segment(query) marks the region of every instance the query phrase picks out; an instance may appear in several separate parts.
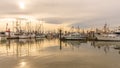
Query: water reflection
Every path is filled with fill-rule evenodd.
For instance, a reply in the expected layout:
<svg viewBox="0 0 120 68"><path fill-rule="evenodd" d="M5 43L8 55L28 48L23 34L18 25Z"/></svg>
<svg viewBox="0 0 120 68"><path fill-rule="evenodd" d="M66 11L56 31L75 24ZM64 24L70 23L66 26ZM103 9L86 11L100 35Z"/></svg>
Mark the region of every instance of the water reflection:
<svg viewBox="0 0 120 68"><path fill-rule="evenodd" d="M29 56L32 54L29 54L35 50L39 49L44 40L42 39L37 40L33 39L19 39L21 40L15 39L17 40L11 40L1 41L0 44L0 51L1 55L3 55L7 54L7 56L18 56L16 57L25 56Z"/></svg>
<svg viewBox="0 0 120 68"><path fill-rule="evenodd" d="M108 51L109 53L111 49L112 50L115 49L113 50L118 50L119 55L120 53L120 42L117 42L113 41L115 42L107 41L61 41L60 49L62 49L62 46L66 46L67 48L67 46L72 48L72 49L76 48L80 48L80 46L83 46L88 45L86 47L90 45L90 46L98 49L98 50L102 49L107 55ZM63 42L63 43L62 44L62 42Z"/></svg>
<svg viewBox="0 0 120 68"><path fill-rule="evenodd" d="M93 48L87 48L90 47L94 47L96 49L97 47L97 50L103 50L106 54L111 51L110 50L114 51L112 50L117 50L117 51L120 55L120 42L113 42L97 41L61 41L57 39L52 40L42 39L19 39L19 40L17 39L15 40L5 40L0 42L0 55L3 56L14 56L19 57L30 56L39 55L40 51L43 51L41 50L46 49L46 51L50 49L51 47L51 50L60 50L71 49L71 51L77 49L75 48L79 49L83 47L84 45L88 50L91 49Z"/></svg>
<svg viewBox="0 0 120 68"><path fill-rule="evenodd" d="M17 39L15 40L8 40L0 41L0 68L40 68L38 67L42 66L42 68L78 68L90 68L88 67L95 68L114 68L114 67L118 68L120 67L119 62L120 64L119 56L120 58L119 52L120 54L120 42L114 42L96 41L61 41L57 39L23 39L17 40ZM11 62L12 61L14 62ZM6 66L7 65L9 66Z"/></svg>
<svg viewBox="0 0 120 68"><path fill-rule="evenodd" d="M68 40L70 41L60 41L60 51L62 48L62 46L69 47L73 49L74 51L74 48L79 48L80 47L82 43L87 43L87 41L74 41Z"/></svg>
<svg viewBox="0 0 120 68"><path fill-rule="evenodd" d="M100 49L102 48L104 51L106 53L110 51L110 49L113 49L118 50L119 55L120 53L120 42L117 42L113 41L115 42L107 41L92 41L91 44L95 49L96 47Z"/></svg>

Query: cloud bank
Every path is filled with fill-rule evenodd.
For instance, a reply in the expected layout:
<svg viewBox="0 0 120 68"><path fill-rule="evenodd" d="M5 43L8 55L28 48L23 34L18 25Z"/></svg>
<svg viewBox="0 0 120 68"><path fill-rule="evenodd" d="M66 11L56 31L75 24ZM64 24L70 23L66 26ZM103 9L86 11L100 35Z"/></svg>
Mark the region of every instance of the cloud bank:
<svg viewBox="0 0 120 68"><path fill-rule="evenodd" d="M70 24L69 26L76 26L80 25L80 27L84 27L86 28L96 26L104 25L106 20L107 22L107 23L113 26L118 26L120 21L120 13L119 15L120 9L120 0L9 0L11 1L5 0L0 0L0 17L16 17L22 15L26 15L36 17L38 19L42 19L46 21L47 23L56 24L61 24L65 23ZM21 2L21 1L25 3L25 9L23 10L19 8L19 2ZM72 25L71 24L72 22Z"/></svg>

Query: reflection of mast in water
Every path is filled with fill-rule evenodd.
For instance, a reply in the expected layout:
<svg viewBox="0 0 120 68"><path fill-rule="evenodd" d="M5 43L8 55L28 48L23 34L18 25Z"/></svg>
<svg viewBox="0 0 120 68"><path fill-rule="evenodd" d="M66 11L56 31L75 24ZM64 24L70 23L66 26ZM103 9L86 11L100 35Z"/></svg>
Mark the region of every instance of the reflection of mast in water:
<svg viewBox="0 0 120 68"><path fill-rule="evenodd" d="M86 43L86 41L69 41L71 40L67 41L68 40L64 41L60 42L60 47L62 47L62 43L63 42L65 44L63 44L65 47L69 47L72 48L73 51L76 47L77 48L79 49L80 45L82 44L80 43Z"/></svg>
<svg viewBox="0 0 120 68"><path fill-rule="evenodd" d="M20 44L16 43L16 57L20 56L19 55L19 51L20 47L19 49L19 45Z"/></svg>
<svg viewBox="0 0 120 68"><path fill-rule="evenodd" d="M109 46L108 45L104 47L104 51L106 54L109 50Z"/></svg>
<svg viewBox="0 0 120 68"><path fill-rule="evenodd" d="M28 49L27 47L28 51L27 49L27 55L30 56L31 47L32 41L33 40L29 40L28 45Z"/></svg>
<svg viewBox="0 0 120 68"><path fill-rule="evenodd" d="M79 48L81 44L82 43L87 42L85 41L67 41L68 44L72 46L72 48L76 48L74 47Z"/></svg>
<svg viewBox="0 0 120 68"><path fill-rule="evenodd" d="M8 41L6 45L7 56L8 56L10 48L10 44L11 44L10 40L6 40Z"/></svg>
<svg viewBox="0 0 120 68"><path fill-rule="evenodd" d="M5 44L6 42L6 52L7 56L12 55L14 56L16 53L15 48L16 50L14 43L14 41L9 39L7 40L6 40ZM12 45L11 46L11 44L12 44Z"/></svg>
<svg viewBox="0 0 120 68"><path fill-rule="evenodd" d="M1 51L7 56L15 56L16 57L19 58L19 57L23 57L23 56L30 56L32 54L33 50L37 50L39 53L41 45L43 45L44 40L43 39L42 40L40 39L35 42L35 40L32 39L28 39L26 40L25 38L24 40L11 40L11 39L9 39L5 41L0 42L1 45L5 45L5 46L3 46L1 48L3 47L4 50ZM36 44L36 46L31 46L33 45ZM36 48L32 50L32 48ZM11 45L11 44L13 44ZM5 49L4 48L5 48Z"/></svg>
<svg viewBox="0 0 120 68"><path fill-rule="evenodd" d="M40 52L40 50L42 43L43 42L45 41L42 39L35 39L36 49L39 50L39 54Z"/></svg>
<svg viewBox="0 0 120 68"><path fill-rule="evenodd" d="M114 49L118 50L119 55L120 53L120 46L115 46Z"/></svg>
<svg viewBox="0 0 120 68"><path fill-rule="evenodd" d="M24 39L25 40L20 39L22 40L7 40L7 43L4 45L7 45L2 47L4 47L3 50L4 48L6 49L2 51L4 52L6 56L9 55L9 56L13 56L19 59L21 57L29 56L39 54L39 52L42 53L40 47L41 49L43 44L44 45L44 40L42 40L40 39L35 41L34 39L26 39L28 40ZM57 45L58 42L59 42L60 45L58 49L61 49L59 51L65 48L65 49L70 48L71 51L71 47L74 48L77 46L69 45L67 42L67 44L62 41L57 41L59 40L57 38L57 40L53 42L52 40L52 45L53 43ZM44 48L44 46L42 47Z"/></svg>
<svg viewBox="0 0 120 68"><path fill-rule="evenodd" d="M91 41L91 47L92 45L95 49L96 45L95 47L95 41Z"/></svg>
<svg viewBox="0 0 120 68"><path fill-rule="evenodd" d="M13 45L13 55L15 55L15 45Z"/></svg>
<svg viewBox="0 0 120 68"><path fill-rule="evenodd" d="M60 50L62 50L62 41L60 39Z"/></svg>
<svg viewBox="0 0 120 68"><path fill-rule="evenodd" d="M110 45L114 43L111 42L99 41L91 41L91 45L94 46L95 49L97 47L99 49L103 48L104 52L107 53L109 52L110 46Z"/></svg>

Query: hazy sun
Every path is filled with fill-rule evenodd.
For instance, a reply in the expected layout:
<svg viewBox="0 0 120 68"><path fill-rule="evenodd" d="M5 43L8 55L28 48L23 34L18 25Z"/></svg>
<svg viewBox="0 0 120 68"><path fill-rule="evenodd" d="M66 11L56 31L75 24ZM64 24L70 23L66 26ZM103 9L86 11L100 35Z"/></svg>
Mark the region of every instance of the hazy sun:
<svg viewBox="0 0 120 68"><path fill-rule="evenodd" d="M25 3L23 2L19 2L19 8L21 9L25 9Z"/></svg>

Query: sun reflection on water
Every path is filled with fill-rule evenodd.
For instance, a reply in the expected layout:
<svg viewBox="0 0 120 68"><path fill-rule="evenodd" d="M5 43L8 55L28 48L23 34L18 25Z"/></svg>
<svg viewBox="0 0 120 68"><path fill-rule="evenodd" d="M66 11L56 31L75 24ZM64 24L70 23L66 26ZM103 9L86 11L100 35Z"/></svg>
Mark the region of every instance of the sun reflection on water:
<svg viewBox="0 0 120 68"><path fill-rule="evenodd" d="M24 67L26 65L26 61L25 63L24 61L20 63L20 67Z"/></svg>

